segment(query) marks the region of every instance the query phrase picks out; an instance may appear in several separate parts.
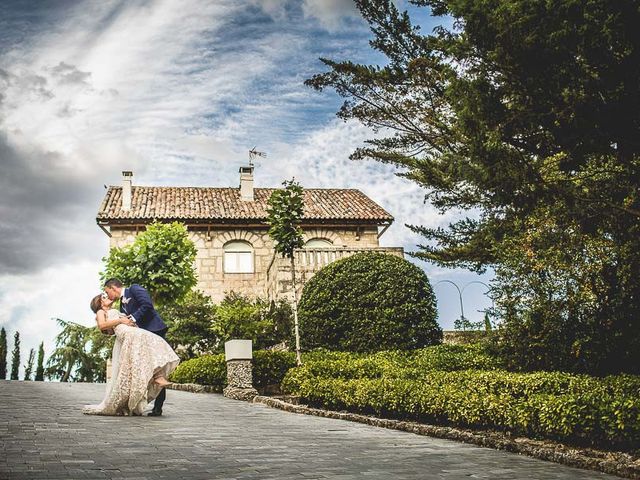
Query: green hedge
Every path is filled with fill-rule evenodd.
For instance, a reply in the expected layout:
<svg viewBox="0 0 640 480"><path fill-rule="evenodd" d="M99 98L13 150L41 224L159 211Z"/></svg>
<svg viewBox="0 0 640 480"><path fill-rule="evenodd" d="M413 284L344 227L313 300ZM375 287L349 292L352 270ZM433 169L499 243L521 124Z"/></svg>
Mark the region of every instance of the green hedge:
<svg viewBox="0 0 640 480"><path fill-rule="evenodd" d="M378 378L385 376L416 378L431 370L454 370L472 368L492 369L497 367L496 360L491 357L478 345L439 345L409 352L397 351L378 352L372 355L332 351L321 349L305 353L302 358L310 374L328 377L345 378ZM170 378L176 383L194 383L213 386L220 392L226 385L226 366L223 354L201 356L181 363ZM295 353L291 352L265 351L254 351L253 371L254 385L259 388L274 384L280 384L288 370L296 366Z"/></svg>
<svg viewBox="0 0 640 480"><path fill-rule="evenodd" d="M344 410L395 418L407 418L425 422L507 430L517 434L608 446L613 445L636 449L640 444L640 376L614 376L601 379L584 375L544 372L529 374L520 374L501 371L479 371L475 370L445 371L430 370L417 380L413 374L406 375L399 367L394 375L366 377L349 378L352 373L334 378L315 374L318 366L308 365L290 370L282 384L283 390L302 397L311 404L331 409Z"/></svg>
<svg viewBox="0 0 640 480"><path fill-rule="evenodd" d="M479 345L439 345L411 351L388 351L378 352L370 355L344 352L331 352L323 350L308 353L303 356L304 366L311 375L336 378L380 378L384 377L421 378L428 372L435 370L448 371L468 369L494 370L500 367L499 361L485 352L483 347Z"/></svg>
<svg viewBox="0 0 640 480"><path fill-rule="evenodd" d="M268 385L280 384L288 370L296 366L296 357L295 352L273 351L255 351L253 365L253 383L256 388L266 387Z"/></svg>
<svg viewBox="0 0 640 480"><path fill-rule="evenodd" d="M226 385L226 366L224 353L216 355L207 355L186 361L180 364L171 376L171 380L177 383L193 383L214 386L216 391L221 392ZM259 388L274 384L280 384L287 371L296 365L295 353L291 352L265 351L255 351L253 365L253 383L255 387Z"/></svg>
<svg viewBox="0 0 640 480"><path fill-rule="evenodd" d="M181 363L172 374L170 378L173 382L180 383L193 383L213 386L217 391L221 392L226 385L226 367L224 354L218 354L216 355L206 355L186 361Z"/></svg>

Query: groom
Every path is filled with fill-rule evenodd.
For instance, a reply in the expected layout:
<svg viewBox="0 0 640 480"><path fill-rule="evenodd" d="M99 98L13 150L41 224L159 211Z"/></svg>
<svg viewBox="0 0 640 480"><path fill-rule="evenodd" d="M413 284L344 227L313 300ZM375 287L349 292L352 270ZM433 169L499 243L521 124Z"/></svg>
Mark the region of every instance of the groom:
<svg viewBox="0 0 640 480"><path fill-rule="evenodd" d="M150 296L146 289L139 285L135 284L128 287L124 287L121 281L115 277L105 281L104 290L110 300L120 299L120 311L124 313L135 321L137 326L165 338L168 328L154 307ZM166 389L163 388L155 400L153 409L147 416L161 416L163 404L166 398Z"/></svg>

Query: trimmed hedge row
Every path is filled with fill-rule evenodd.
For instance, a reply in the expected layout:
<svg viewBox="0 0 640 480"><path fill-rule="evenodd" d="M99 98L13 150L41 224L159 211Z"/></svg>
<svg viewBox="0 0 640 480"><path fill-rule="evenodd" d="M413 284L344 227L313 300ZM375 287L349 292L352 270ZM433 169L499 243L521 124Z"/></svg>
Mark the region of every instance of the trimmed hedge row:
<svg viewBox="0 0 640 480"><path fill-rule="evenodd" d="M439 345L409 352L401 351L385 351L370 355L345 352L338 352L320 349L302 354L306 367L312 375L340 378L374 378L387 377L420 378L426 371L439 370L454 370L474 368L487 370L497 368L497 361L485 353L478 345ZM213 386L221 392L226 385L226 367L224 354L205 355L181 363L171 377L172 381L179 383L194 383ZM260 388L268 385L280 383L289 369L296 366L294 352L264 351L255 351L254 355L253 370L254 386Z"/></svg>
<svg viewBox="0 0 640 480"><path fill-rule="evenodd" d="M216 355L206 355L182 362L170 376L170 380L177 383L194 383L204 385L209 385L215 387L216 391L221 392L226 385L226 367L224 354L218 354Z"/></svg>
<svg viewBox="0 0 640 480"><path fill-rule="evenodd" d="M216 391L221 392L227 384L225 354L206 355L183 362L176 369L171 376L171 380L177 383L193 383L214 386ZM280 384L287 371L296 366L295 353L291 352L269 351L255 351L253 362L253 383L256 388L260 388L274 384Z"/></svg>
<svg viewBox="0 0 640 480"><path fill-rule="evenodd" d="M412 351L384 351L368 355L343 352L330 352L325 350L310 352L303 356L304 366L311 375L325 377L349 379L362 378L423 378L427 373L435 370L448 371L471 369L494 370L500 367L498 360L485 353L484 349L479 345L440 345Z"/></svg>
<svg viewBox="0 0 640 480"><path fill-rule="evenodd" d="M400 373L390 376L367 378L331 378L311 373L318 367L310 364L290 370L281 386L286 392L300 396L311 404L327 408L379 415L385 417L414 419L425 422L507 430L516 434L607 446L634 448L640 447L640 377L625 375L607 377L602 379L581 375L542 372L530 374L520 374L503 371L430 371L419 380Z"/></svg>

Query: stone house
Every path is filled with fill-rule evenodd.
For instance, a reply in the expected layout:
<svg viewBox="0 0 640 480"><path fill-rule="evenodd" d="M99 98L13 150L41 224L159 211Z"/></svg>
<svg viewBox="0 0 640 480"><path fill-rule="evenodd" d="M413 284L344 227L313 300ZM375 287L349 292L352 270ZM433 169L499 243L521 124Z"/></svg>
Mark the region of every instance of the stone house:
<svg viewBox="0 0 640 480"><path fill-rule="evenodd" d="M240 188L178 187L133 186L133 172L123 172L122 186L109 186L97 215L97 223L110 239L110 247L120 247L132 243L138 233L155 220L165 222L179 221L187 225L188 233L198 250L195 263L198 279L197 288L209 295L217 303L230 291L273 299L291 293L289 261L276 254L268 231L266 206L268 199L275 188L254 188L253 166L240 167ZM379 246L379 239L394 220L390 214L359 190L351 189L311 189L304 190L304 215L302 223L305 245L294 253L300 288L320 268L340 258L364 251L379 251L399 256L404 256L403 248L385 248Z"/></svg>

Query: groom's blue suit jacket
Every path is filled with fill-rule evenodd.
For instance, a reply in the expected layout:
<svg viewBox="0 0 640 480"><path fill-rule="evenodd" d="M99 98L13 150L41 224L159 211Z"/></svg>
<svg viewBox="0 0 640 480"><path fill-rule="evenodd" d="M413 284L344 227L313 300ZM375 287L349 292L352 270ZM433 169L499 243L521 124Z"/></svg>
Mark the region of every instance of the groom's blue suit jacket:
<svg viewBox="0 0 640 480"><path fill-rule="evenodd" d="M128 315L132 315L139 327L152 332L158 332L167 329L167 326L155 309L150 296L146 289L139 285L134 284L129 287L124 289L121 300L120 311Z"/></svg>

